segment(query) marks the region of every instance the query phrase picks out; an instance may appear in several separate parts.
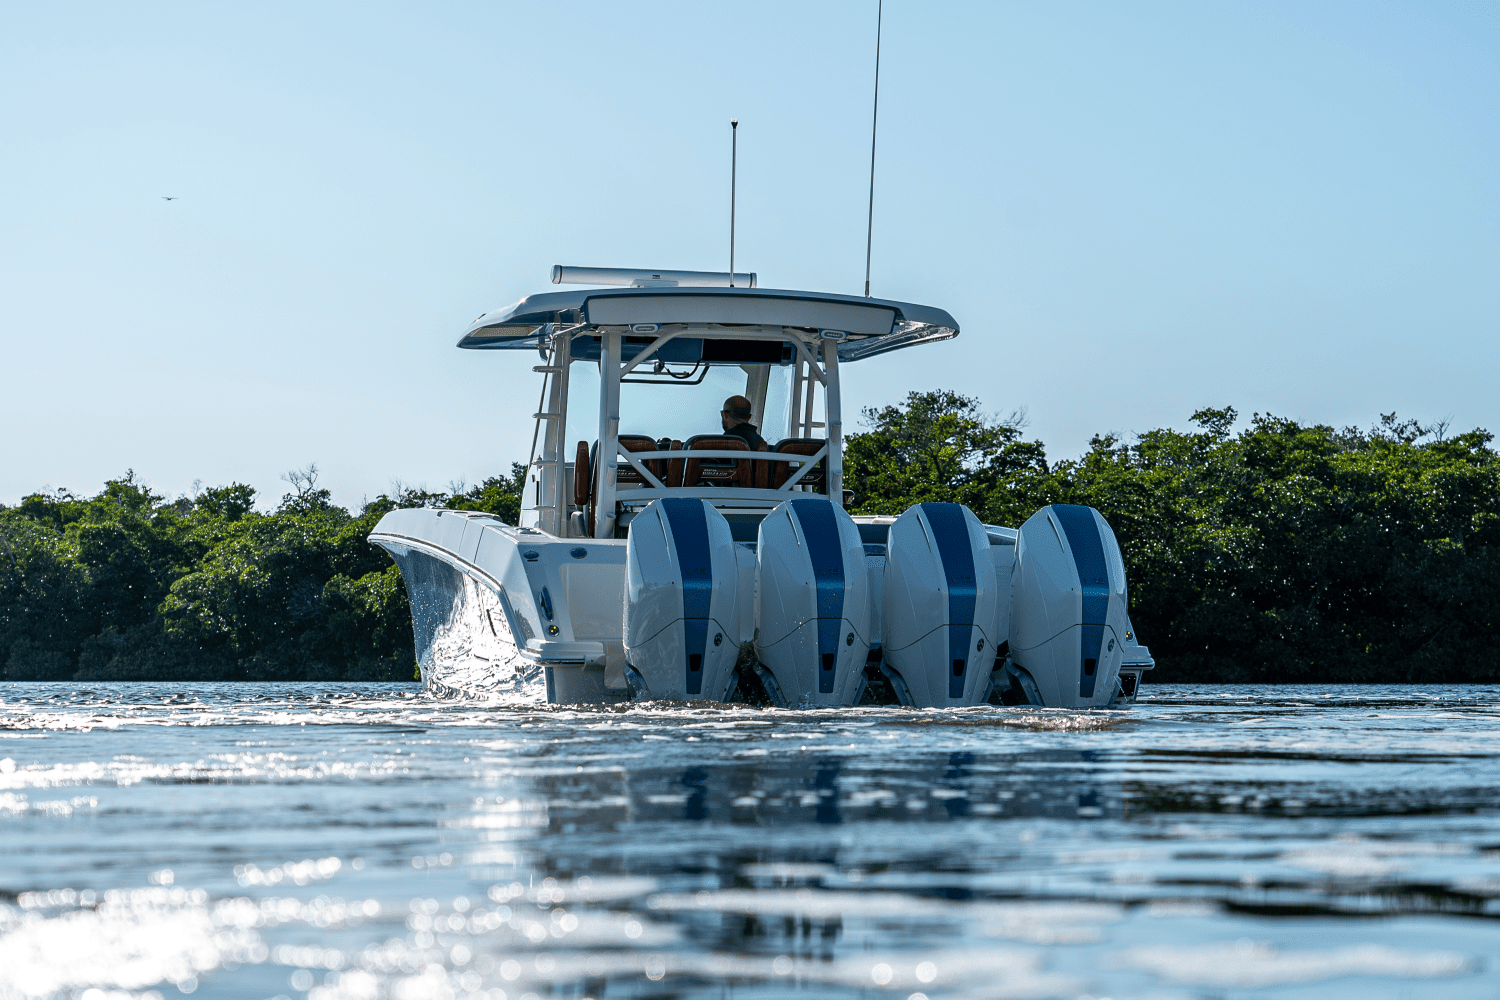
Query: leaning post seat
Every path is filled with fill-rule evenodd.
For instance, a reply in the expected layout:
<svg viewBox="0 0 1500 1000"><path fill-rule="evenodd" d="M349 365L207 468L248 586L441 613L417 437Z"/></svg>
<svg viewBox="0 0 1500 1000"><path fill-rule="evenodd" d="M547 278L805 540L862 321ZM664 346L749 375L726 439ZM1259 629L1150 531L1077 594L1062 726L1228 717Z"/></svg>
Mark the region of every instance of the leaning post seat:
<svg viewBox="0 0 1500 1000"><path fill-rule="evenodd" d="M777 443L773 451L783 454L814 455L828 444L826 439L806 438L787 438ZM827 493L827 462L826 457L799 479L797 485L810 487L814 493ZM774 462L772 473L772 488L779 488L796 473L791 462Z"/></svg>
<svg viewBox="0 0 1500 1000"><path fill-rule="evenodd" d="M703 486L748 487L752 485L752 463L735 459L709 458L694 458L685 456L683 461L682 487ZM689 453L695 450L730 451L750 451L747 441L739 437L719 435L696 435L686 442L684 450Z"/></svg>

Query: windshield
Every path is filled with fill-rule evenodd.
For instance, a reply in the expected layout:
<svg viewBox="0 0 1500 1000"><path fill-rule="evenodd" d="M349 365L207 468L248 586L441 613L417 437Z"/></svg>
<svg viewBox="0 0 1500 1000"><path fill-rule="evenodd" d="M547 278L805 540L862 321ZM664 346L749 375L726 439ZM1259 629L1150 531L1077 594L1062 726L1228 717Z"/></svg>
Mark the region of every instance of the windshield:
<svg viewBox="0 0 1500 1000"><path fill-rule="evenodd" d="M646 384L626 381L621 387L619 432L623 435L640 435L684 441L696 435L723 433L720 412L727 398L737 395L748 397L760 412L751 420L771 445L787 436L793 368L789 366L757 365L710 365L701 384ZM598 436L599 365L594 361L573 361L570 373L567 425L567 440L593 442Z"/></svg>

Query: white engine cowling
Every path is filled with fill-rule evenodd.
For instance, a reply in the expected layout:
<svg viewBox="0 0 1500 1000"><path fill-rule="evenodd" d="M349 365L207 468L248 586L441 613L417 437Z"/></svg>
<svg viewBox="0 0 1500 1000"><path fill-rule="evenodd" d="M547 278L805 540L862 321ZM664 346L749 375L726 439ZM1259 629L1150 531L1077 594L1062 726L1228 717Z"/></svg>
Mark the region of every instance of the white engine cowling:
<svg viewBox="0 0 1500 1000"><path fill-rule="evenodd" d="M884 571L883 619L883 668L899 677L898 696L916 707L945 707L978 704L987 696L998 643L1002 604L1009 596L999 592L988 530L966 506L950 503L922 503L909 508L891 525Z"/></svg>
<svg viewBox="0 0 1500 1000"><path fill-rule="evenodd" d="M738 570L730 525L707 500L669 497L653 501L632 521L626 546L627 591L624 613L624 641L628 680L637 698L725 700L735 685L734 667L739 653L737 612Z"/></svg>
<svg viewBox="0 0 1500 1000"><path fill-rule="evenodd" d="M820 496L805 496L783 502L760 523L757 548L756 585L757 647L768 694L779 704L792 707L852 705L861 693L870 645L870 602L863 544L857 527L843 508Z"/></svg>
<svg viewBox="0 0 1500 1000"><path fill-rule="evenodd" d="M1105 519L1092 507L1053 504L1038 511L1019 529L1010 595L1009 650L1012 665L1028 674L1043 704L1049 707L1102 707L1114 703L1126 635L1129 630L1124 565L1115 536Z"/></svg>

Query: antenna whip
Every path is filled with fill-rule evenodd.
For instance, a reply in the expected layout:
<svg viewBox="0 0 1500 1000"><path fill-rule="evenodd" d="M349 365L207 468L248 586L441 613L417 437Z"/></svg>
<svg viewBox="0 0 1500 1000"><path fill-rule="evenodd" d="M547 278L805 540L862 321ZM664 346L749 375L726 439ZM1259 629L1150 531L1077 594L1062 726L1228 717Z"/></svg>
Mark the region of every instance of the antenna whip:
<svg viewBox="0 0 1500 1000"><path fill-rule="evenodd" d="M730 287L735 287L734 256L735 228L735 204L737 161L737 133L738 119L731 119L732 135L731 203L730 256L729 268L730 272Z"/></svg>
<svg viewBox="0 0 1500 1000"><path fill-rule="evenodd" d="M870 276L873 223L873 205L875 170L876 138L878 119L878 86L880 57L881 29L883 17L883 0L879 0L877 11L877 48L875 66L874 100L872 112L872 141L868 222L867 227L867 255L864 293L865 297L870 297Z"/></svg>

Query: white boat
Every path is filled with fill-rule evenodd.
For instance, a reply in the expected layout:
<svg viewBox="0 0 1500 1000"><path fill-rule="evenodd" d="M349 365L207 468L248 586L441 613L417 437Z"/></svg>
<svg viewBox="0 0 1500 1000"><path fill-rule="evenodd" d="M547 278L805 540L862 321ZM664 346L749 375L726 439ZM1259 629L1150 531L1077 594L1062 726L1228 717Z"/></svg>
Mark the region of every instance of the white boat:
<svg viewBox="0 0 1500 1000"><path fill-rule="evenodd" d="M878 703L940 708L994 702L1071 708L1109 706L1134 700L1142 672L1155 665L1129 623L1124 562L1104 517L1089 507L1049 505L1016 529L984 524L963 505L924 502L895 517L850 516L844 483L840 374L845 364L958 336L958 323L942 309L882 299L755 287L755 275L554 267L553 282L597 286L535 295L476 319L458 342L463 349L537 351L542 389L519 525L489 515L440 509L402 509L386 514L369 537L396 558L410 598L417 655L425 685L437 691L511 691L556 704L658 699L746 700L793 708ZM749 426L765 431L763 444L722 410L734 395L750 402Z"/></svg>

